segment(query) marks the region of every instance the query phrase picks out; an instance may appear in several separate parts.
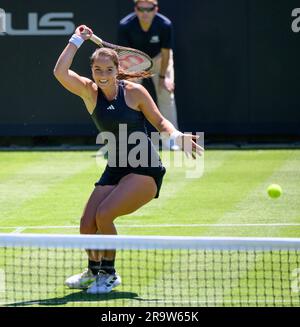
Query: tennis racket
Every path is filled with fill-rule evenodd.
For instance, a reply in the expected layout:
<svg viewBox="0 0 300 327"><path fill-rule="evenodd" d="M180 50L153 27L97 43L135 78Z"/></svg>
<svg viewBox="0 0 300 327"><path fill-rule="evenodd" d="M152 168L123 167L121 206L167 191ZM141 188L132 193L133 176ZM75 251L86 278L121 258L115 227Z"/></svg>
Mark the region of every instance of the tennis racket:
<svg viewBox="0 0 300 327"><path fill-rule="evenodd" d="M149 71L153 66L152 59L148 55L141 51L134 49L120 46L109 43L103 40L94 34L93 34L90 39L93 42L99 46L99 47L103 47L115 50L118 54L118 55L122 69L126 72L132 72ZM84 31L83 26L80 30L80 33Z"/></svg>

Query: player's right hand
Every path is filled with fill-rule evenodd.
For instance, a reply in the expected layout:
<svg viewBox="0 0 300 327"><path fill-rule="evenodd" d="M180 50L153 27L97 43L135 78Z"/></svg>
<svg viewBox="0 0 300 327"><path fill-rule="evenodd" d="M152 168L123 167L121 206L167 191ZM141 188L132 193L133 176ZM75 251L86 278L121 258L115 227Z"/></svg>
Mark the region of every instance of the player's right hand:
<svg viewBox="0 0 300 327"><path fill-rule="evenodd" d="M77 27L75 31L75 34L79 35L81 37L85 40L86 40L90 39L93 34L93 33L92 29L88 27L85 25L81 25Z"/></svg>

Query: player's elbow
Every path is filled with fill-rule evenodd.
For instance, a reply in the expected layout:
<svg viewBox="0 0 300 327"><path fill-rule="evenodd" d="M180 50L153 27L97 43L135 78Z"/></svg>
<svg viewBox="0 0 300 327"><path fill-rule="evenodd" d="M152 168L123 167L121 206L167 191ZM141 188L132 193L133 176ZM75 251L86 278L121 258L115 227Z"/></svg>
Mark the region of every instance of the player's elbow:
<svg viewBox="0 0 300 327"><path fill-rule="evenodd" d="M64 66L65 65L61 65L60 61L58 61L55 66L53 70L53 73L56 78L57 80L58 78L58 80L63 78L68 72L67 68L66 70Z"/></svg>
<svg viewBox="0 0 300 327"><path fill-rule="evenodd" d="M59 69L55 66L53 70L53 75L54 75L57 80L58 78L60 74L60 73Z"/></svg>
<svg viewBox="0 0 300 327"><path fill-rule="evenodd" d="M60 70L56 65L53 70L53 74L58 80L59 76L61 76L61 71Z"/></svg>
<svg viewBox="0 0 300 327"><path fill-rule="evenodd" d="M56 79L59 81L63 80L64 77L66 73L61 69L59 67L55 66L53 70L53 73Z"/></svg>

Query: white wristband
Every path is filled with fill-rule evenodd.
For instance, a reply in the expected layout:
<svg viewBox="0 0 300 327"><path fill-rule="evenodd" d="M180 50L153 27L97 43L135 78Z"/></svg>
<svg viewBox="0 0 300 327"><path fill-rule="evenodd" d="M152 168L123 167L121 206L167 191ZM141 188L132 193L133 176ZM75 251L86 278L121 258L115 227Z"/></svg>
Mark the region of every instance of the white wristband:
<svg viewBox="0 0 300 327"><path fill-rule="evenodd" d="M70 43L74 44L77 48L81 48L79 47L83 44L84 40L82 37L76 34L73 34L69 41L69 43Z"/></svg>

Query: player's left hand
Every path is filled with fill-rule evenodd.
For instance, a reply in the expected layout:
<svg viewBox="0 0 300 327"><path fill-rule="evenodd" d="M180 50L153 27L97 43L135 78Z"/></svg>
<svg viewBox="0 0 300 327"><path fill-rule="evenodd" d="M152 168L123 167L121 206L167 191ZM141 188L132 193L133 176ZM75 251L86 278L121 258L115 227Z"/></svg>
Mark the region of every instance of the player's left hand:
<svg viewBox="0 0 300 327"><path fill-rule="evenodd" d="M185 134L181 134L183 135L179 136L175 139L175 143L184 151L187 157L192 156L193 159L196 159L196 155L201 156L204 154L204 148L199 145L195 142L201 137L199 135Z"/></svg>

